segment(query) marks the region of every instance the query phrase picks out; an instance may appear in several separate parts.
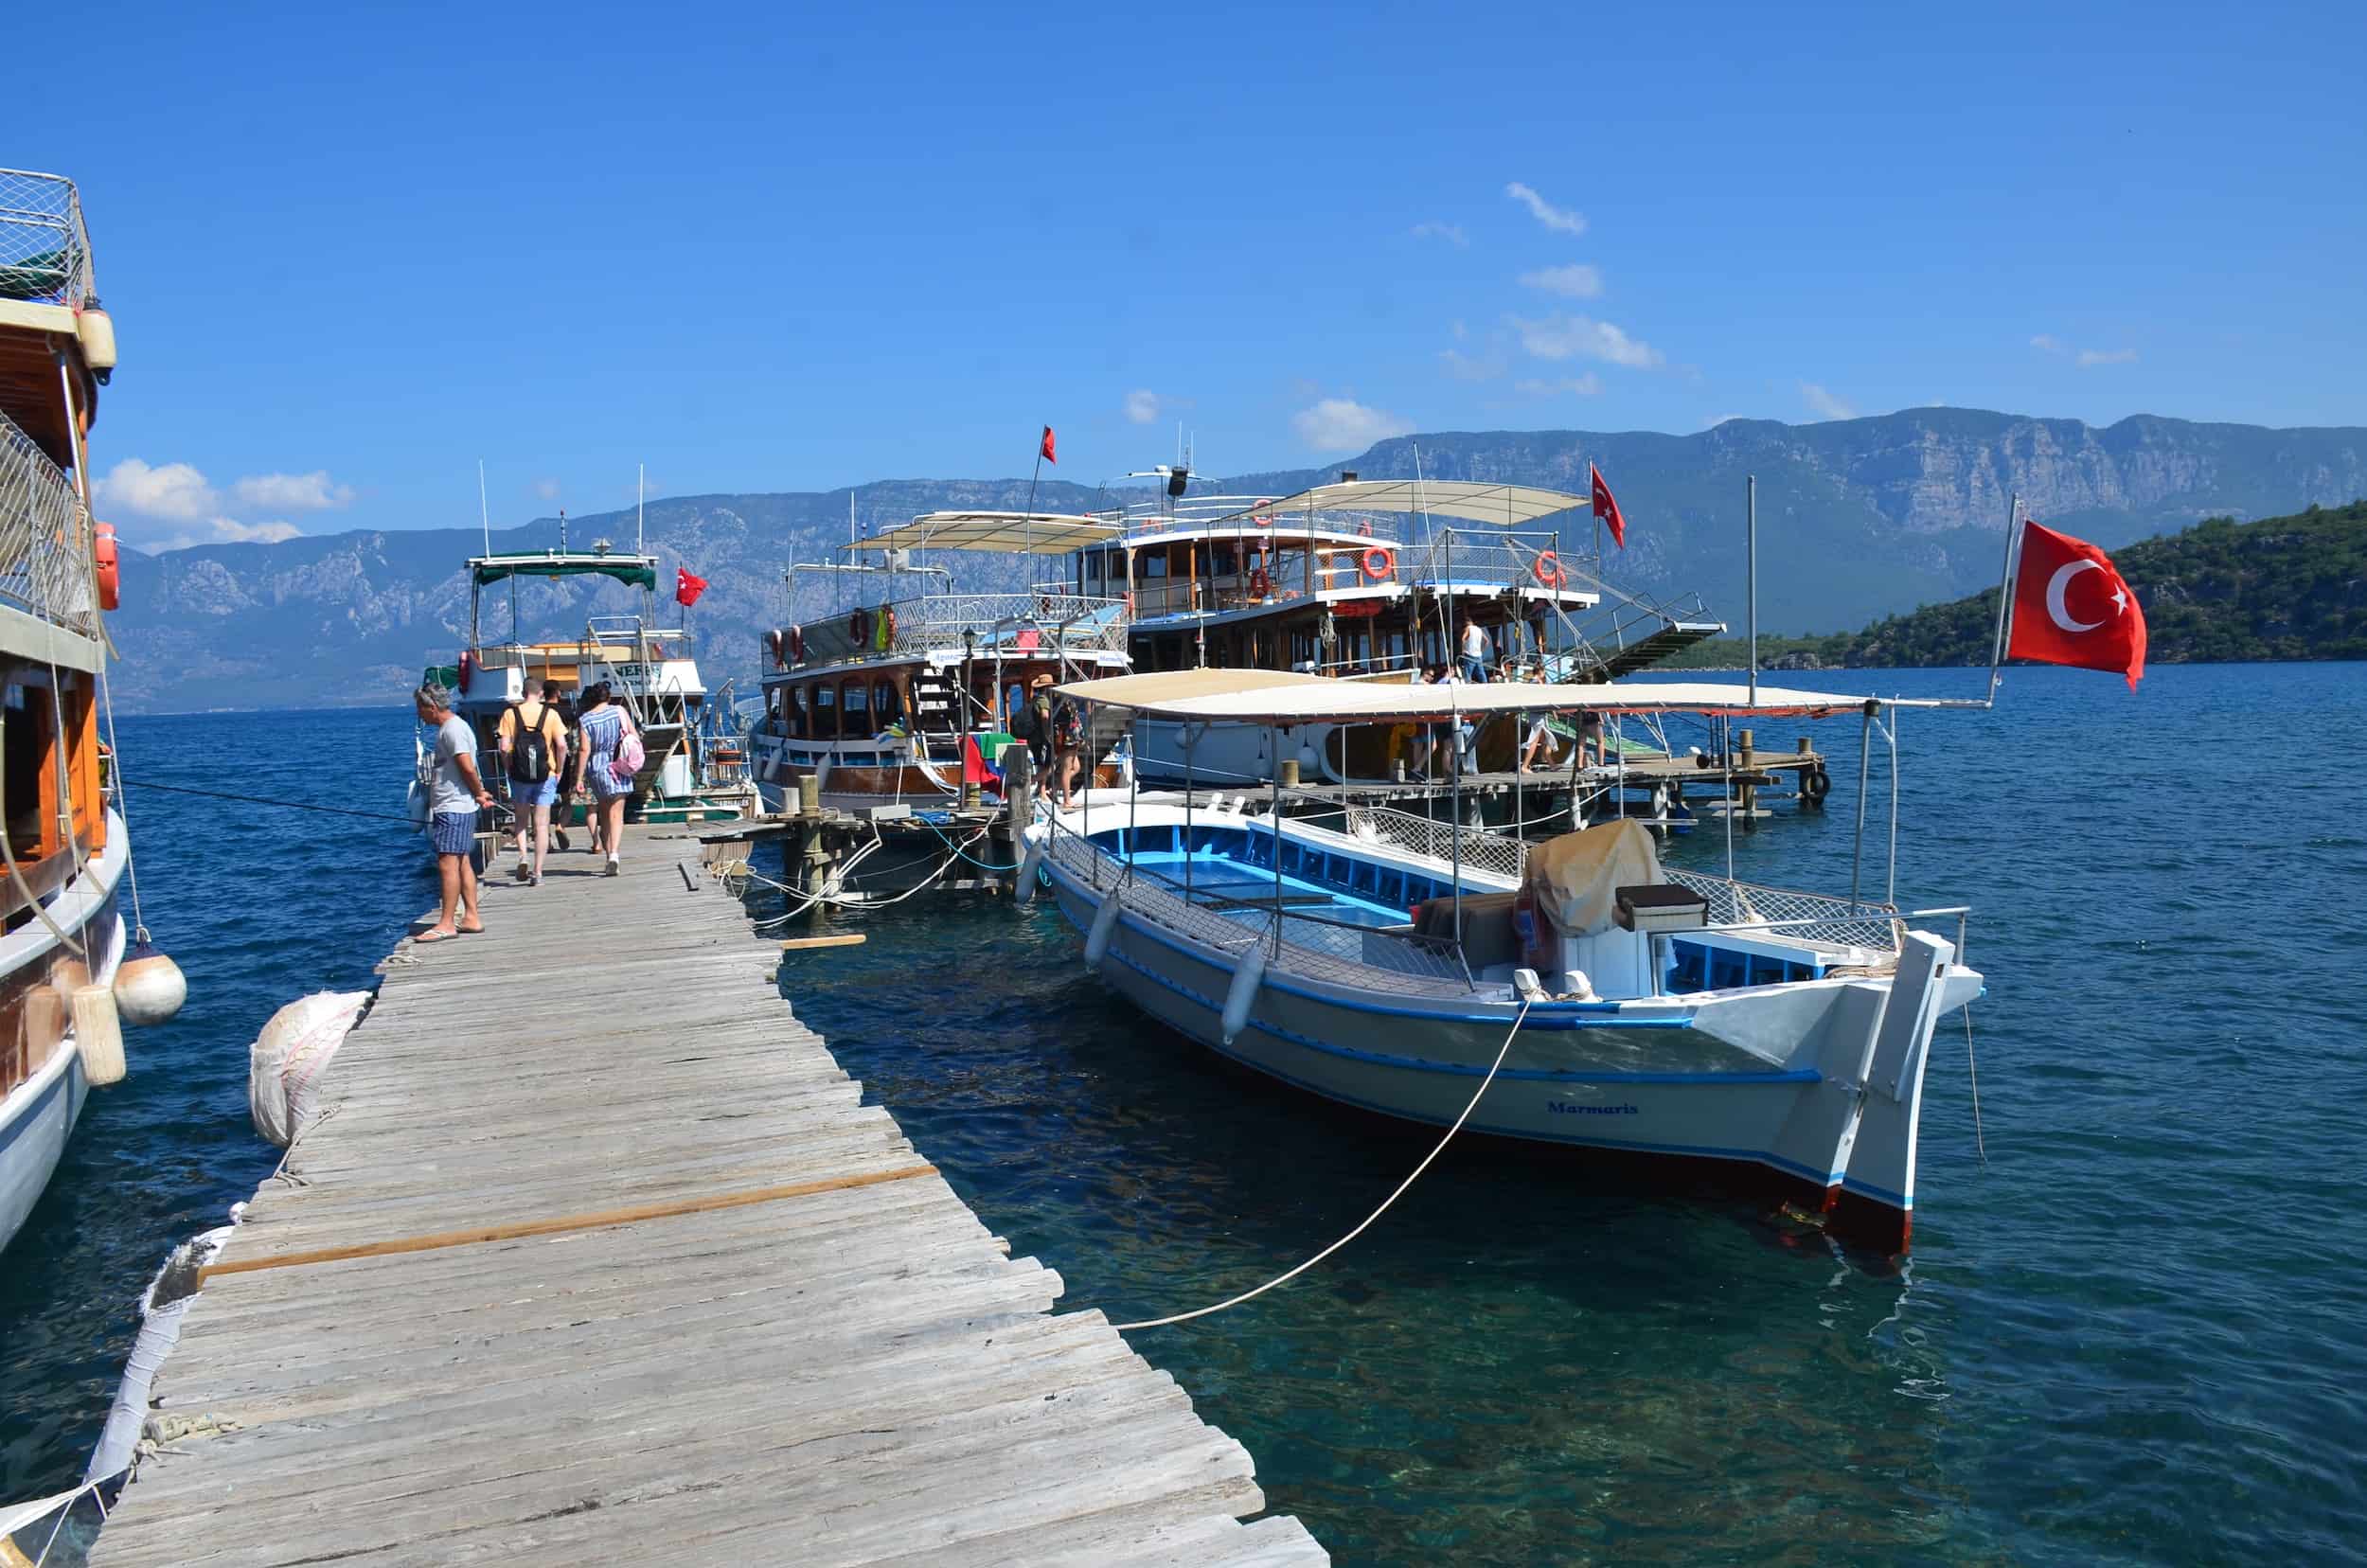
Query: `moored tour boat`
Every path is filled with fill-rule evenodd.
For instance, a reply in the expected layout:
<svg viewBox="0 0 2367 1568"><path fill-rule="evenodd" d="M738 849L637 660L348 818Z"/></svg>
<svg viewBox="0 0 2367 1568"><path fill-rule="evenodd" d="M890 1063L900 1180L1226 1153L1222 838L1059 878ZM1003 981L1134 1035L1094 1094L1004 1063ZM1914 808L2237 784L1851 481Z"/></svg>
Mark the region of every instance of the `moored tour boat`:
<svg viewBox="0 0 2367 1568"><path fill-rule="evenodd" d="M1282 792L1273 786L1203 806L1129 792L1093 791L1071 811L1048 811L1028 830L1029 857L1085 939L1086 962L1148 1014L1230 1059L1327 1099L1413 1121L1448 1126L1469 1105L1468 1129L1523 1141L1707 1164L1784 1190L1830 1215L1834 1229L1884 1250L1903 1250L1911 1232L1924 1067L1937 1019L1977 996L1983 977L1957 961L1964 910L1900 912L1886 903L1778 890L1660 866L1650 832L1635 822L1613 822L1536 846L1383 808L1339 808L1334 828L1278 814ZM1209 671L1070 686L1074 700L1176 722L1272 725L1442 719L1540 700L1558 709L1810 717L1863 709L1857 698L1714 686L1383 688L1311 678L1225 689ZM1918 917L1956 923L1956 941L1910 927Z"/></svg>
<svg viewBox="0 0 2367 1568"><path fill-rule="evenodd" d="M100 618L116 601L116 562L112 528L92 519L87 443L99 393L116 363L112 324L98 304L88 239L75 186L62 176L0 169L0 1248L14 1235L53 1175L92 1086L120 1077L124 1062L115 994L129 936L116 894L131 853L123 821L112 808L107 752L100 736L107 645Z"/></svg>

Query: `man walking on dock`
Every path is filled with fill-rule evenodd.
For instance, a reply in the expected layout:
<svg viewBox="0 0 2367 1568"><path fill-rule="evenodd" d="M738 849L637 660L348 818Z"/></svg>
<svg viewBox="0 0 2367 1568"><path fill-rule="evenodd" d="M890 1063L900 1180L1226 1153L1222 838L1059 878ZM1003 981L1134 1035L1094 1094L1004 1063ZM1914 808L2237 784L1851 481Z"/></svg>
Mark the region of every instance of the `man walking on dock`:
<svg viewBox="0 0 2367 1568"><path fill-rule="evenodd" d="M475 738L470 726L453 712L450 695L439 686L427 684L415 692L415 707L420 722L436 725L433 794L431 802L431 841L437 856L441 896L439 918L431 928L414 939L421 943L448 940L459 934L482 932L477 880L472 862L477 811L494 804L479 775L474 757Z"/></svg>

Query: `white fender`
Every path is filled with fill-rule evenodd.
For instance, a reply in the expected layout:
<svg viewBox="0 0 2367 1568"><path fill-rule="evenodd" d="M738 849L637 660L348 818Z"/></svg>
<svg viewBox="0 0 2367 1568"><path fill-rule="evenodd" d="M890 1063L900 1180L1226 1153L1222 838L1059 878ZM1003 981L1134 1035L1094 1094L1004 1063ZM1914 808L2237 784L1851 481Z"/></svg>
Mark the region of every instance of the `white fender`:
<svg viewBox="0 0 2367 1568"><path fill-rule="evenodd" d="M1091 924L1084 948L1085 964L1089 970L1098 970L1108 950L1122 905L1117 892L1113 889L1103 896L1103 900Z"/></svg>
<svg viewBox="0 0 2367 1568"><path fill-rule="evenodd" d="M1230 1045L1246 1025L1251 1008L1261 984L1266 964L1266 944L1261 938L1245 949L1236 966L1221 1017L1222 1042Z"/></svg>
<svg viewBox="0 0 2367 1568"><path fill-rule="evenodd" d="M1039 870L1043 857L1046 838L1041 835L1029 838L1019 867L1014 892L1014 902L1023 903L1032 902L1036 895Z"/></svg>

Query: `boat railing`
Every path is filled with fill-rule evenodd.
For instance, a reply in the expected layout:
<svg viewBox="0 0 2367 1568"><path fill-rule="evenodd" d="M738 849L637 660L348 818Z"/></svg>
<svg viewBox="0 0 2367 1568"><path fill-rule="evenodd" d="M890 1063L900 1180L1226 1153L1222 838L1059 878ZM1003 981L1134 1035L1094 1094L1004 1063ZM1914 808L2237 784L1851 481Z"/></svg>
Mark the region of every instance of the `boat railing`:
<svg viewBox="0 0 2367 1568"><path fill-rule="evenodd" d="M91 519L73 482L22 429L0 413L0 601L43 620L87 636L95 630Z"/></svg>
<svg viewBox="0 0 2367 1568"><path fill-rule="evenodd" d="M1124 651L1129 625L1124 599L1078 595L1052 587L1018 593L951 593L927 595L874 606L848 607L827 621L805 627L808 665L896 652L918 653L964 647L964 633L971 633L984 653ZM852 620L860 611L865 634L859 644L854 640ZM882 609L891 613L884 632L881 626Z"/></svg>
<svg viewBox="0 0 2367 1568"><path fill-rule="evenodd" d="M1282 506L1272 498L1253 496L1192 496L1170 502L1159 498L1132 503L1114 515L1130 543L1191 531L1209 531L1219 538L1237 536L1254 542L1263 531L1279 528L1293 533L1312 530L1369 539L1385 545L1401 544L1407 538L1403 514L1381 512L1360 512Z"/></svg>
<svg viewBox="0 0 2367 1568"><path fill-rule="evenodd" d="M0 298L81 309L97 297L89 237L75 185L64 176L0 168Z"/></svg>
<svg viewBox="0 0 2367 1568"><path fill-rule="evenodd" d="M1495 529L1481 530L1441 526L1433 529L1426 543L1404 576L1412 585L1435 588L1452 585L1548 590L1572 586L1561 558L1557 535L1548 532L1522 533Z"/></svg>
<svg viewBox="0 0 2367 1568"><path fill-rule="evenodd" d="M1343 817L1343 829L1347 837L1450 864L1459 863L1474 870L1518 882L1524 870L1528 844L1511 835L1443 822L1391 807L1346 804L1337 808ZM1324 825L1321 811L1306 819L1319 826Z"/></svg>
<svg viewBox="0 0 2367 1568"><path fill-rule="evenodd" d="M1463 994L1471 984L1451 941L1326 918L1302 907L1277 906L1252 893L1231 898L1108 851L1076 834L1058 829L1057 821L1047 852L1064 868L1134 915L1225 953L1238 953L1262 941L1270 945L1270 967L1345 985L1370 988L1382 971L1393 989L1433 994Z"/></svg>
<svg viewBox="0 0 2367 1568"><path fill-rule="evenodd" d="M1743 934L1756 933L1823 947L1849 947L1887 953L1899 953L1906 922L1930 911L1901 913L1892 904L1774 888L1676 868L1664 868L1664 879L1702 896L1707 901L1708 928ZM1952 909L1936 913L1959 915L1965 912Z"/></svg>

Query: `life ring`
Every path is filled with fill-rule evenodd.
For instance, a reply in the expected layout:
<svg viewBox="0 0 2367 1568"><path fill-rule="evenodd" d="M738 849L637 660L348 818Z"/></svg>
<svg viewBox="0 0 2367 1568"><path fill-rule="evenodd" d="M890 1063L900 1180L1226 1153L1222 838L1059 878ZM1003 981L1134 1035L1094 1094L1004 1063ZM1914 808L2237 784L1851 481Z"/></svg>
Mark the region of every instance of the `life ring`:
<svg viewBox="0 0 2367 1568"><path fill-rule="evenodd" d="M458 656L456 666L457 687L460 693L465 694L469 691L473 674L474 661L471 652L464 650Z"/></svg>
<svg viewBox="0 0 2367 1568"><path fill-rule="evenodd" d="M776 668L787 668L785 633L779 629L774 629L764 633L764 648Z"/></svg>
<svg viewBox="0 0 2367 1568"><path fill-rule="evenodd" d="M786 645L789 663L801 664L805 657L805 641L801 626L793 623L786 629Z"/></svg>
<svg viewBox="0 0 2367 1568"><path fill-rule="evenodd" d="M1567 574L1560 565L1556 552L1550 551L1541 552L1533 563L1532 570L1535 577L1540 584L1549 588L1559 588L1569 579Z"/></svg>
<svg viewBox="0 0 2367 1568"><path fill-rule="evenodd" d="M869 643L872 632L872 621L868 612L859 607L850 614L847 628L850 641L858 650Z"/></svg>
<svg viewBox="0 0 2367 1568"><path fill-rule="evenodd" d="M114 612L119 604L119 559L115 526L107 522L98 522L95 527L94 546L99 607L104 612Z"/></svg>
<svg viewBox="0 0 2367 1568"><path fill-rule="evenodd" d="M1265 567L1259 566L1253 569L1249 580L1249 590L1253 598L1263 599L1272 596L1273 585L1270 575Z"/></svg>
<svg viewBox="0 0 2367 1568"><path fill-rule="evenodd" d="M1383 580L1393 576L1396 564L1394 553L1387 548L1377 545L1364 550L1361 561L1361 569L1367 579L1374 581Z"/></svg>
<svg viewBox="0 0 2367 1568"><path fill-rule="evenodd" d="M1800 779L1800 793L1803 799L1811 806L1821 807L1830 792L1830 775L1821 766L1814 769L1804 771Z"/></svg>

